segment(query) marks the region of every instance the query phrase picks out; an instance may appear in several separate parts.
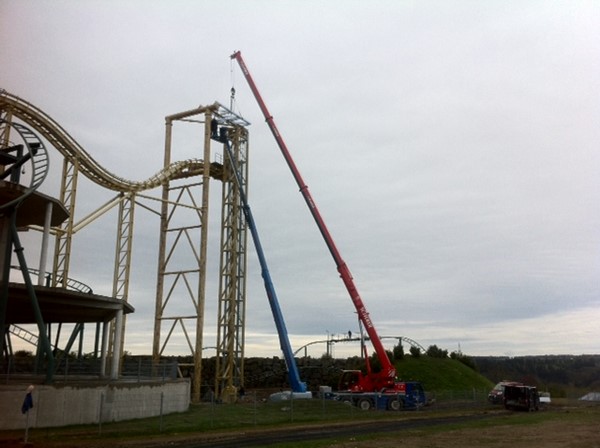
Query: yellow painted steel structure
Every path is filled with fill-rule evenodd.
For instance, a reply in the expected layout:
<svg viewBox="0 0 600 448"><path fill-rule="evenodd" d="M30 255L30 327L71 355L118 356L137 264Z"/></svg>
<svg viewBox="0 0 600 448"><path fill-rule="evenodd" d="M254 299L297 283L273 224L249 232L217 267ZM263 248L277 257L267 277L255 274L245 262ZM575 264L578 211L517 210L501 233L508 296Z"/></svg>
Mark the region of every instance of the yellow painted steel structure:
<svg viewBox="0 0 600 448"><path fill-rule="evenodd" d="M244 354L246 297L247 245L247 224L243 214L241 197L230 162L224 165L224 177L228 181L223 183L222 197L223 215L222 222L219 298L217 348L215 390L217 394L223 401L231 402L236 400L239 389L244 386ZM238 177L242 181L242 186L247 192L248 174L248 133L245 127L236 126L229 129L228 135L231 139L231 146L236 168L240 171Z"/></svg>
<svg viewBox="0 0 600 448"><path fill-rule="evenodd" d="M125 302L129 299L129 281L131 273L131 255L134 236L136 204L153 211L141 203L146 199L160 204L160 210L155 212L160 218L159 249L152 356L156 361L165 353L176 328L182 331L194 358L192 401L199 401L200 394L205 302L206 298L209 195L210 179L216 179L222 183L221 231L219 281L219 296L217 356L219 365L215 383L216 392L220 396L243 384L243 372L246 281L246 228L237 191L229 167L212 161L210 125L212 119L229 128L235 136L234 149L244 182L248 173L248 122L218 103L167 116L163 169L144 181L131 181L115 175L101 166L50 116L32 104L5 91L0 91L0 118L9 121L15 120L25 123L34 129L63 157L60 200L68 213L68 219L62 224L51 229L55 242L52 270L52 287L66 287L74 238L79 231L111 210L118 206L112 296ZM201 158L171 162L173 123L179 121L202 125L203 154ZM81 219L77 214L78 199L77 190L80 174L107 190L114 192L114 196ZM111 323L110 338L104 332L112 351L119 355L123 352L125 317L121 312ZM179 314L177 303L188 300L192 302L194 313L187 315ZM182 261L177 259L181 244L187 246L192 256ZM161 188L161 197L153 197L146 192ZM111 376L118 375L118 366L113 362ZM186 291L181 298L180 290Z"/></svg>
<svg viewBox="0 0 600 448"><path fill-rule="evenodd" d="M229 385L240 385L243 380L243 352L245 316L246 279L245 275L246 255L246 225L241 213L241 201L235 187L230 167L213 161L195 183L183 185L164 184L162 192L161 225L153 349L153 356L157 361L168 346L175 331L182 333L193 356L193 370L192 401L200 401L204 315L206 294L208 226L210 182L211 178L222 181L221 241L217 356L217 371L215 383L215 393L220 397L232 390ZM211 160L211 124L213 120L232 129L236 135L245 136L239 138L236 147L243 178L247 179L247 122L216 102L213 106L201 107L166 117L165 148L164 166L171 164L171 157L174 122L185 122L203 125L203 160ZM186 251L193 256L186 259L174 259L173 254ZM185 220L178 219L178 215L192 210L193 219ZM181 314L182 305L187 305L194 308L193 314ZM236 321L238 325L229 325L230 320ZM195 341L189 335L195 333ZM176 297L177 290L183 292Z"/></svg>

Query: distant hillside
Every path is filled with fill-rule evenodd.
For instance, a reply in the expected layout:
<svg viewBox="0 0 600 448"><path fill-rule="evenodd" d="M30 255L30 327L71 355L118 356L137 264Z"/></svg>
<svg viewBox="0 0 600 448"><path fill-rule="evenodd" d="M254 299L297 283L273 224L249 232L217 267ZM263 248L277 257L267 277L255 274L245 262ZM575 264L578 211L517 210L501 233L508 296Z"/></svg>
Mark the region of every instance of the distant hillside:
<svg viewBox="0 0 600 448"><path fill-rule="evenodd" d="M600 355L563 356L559 355L510 357L471 357L445 351L433 346L427 350L430 355L422 354L418 356L389 353L396 367L399 378L405 380L419 380L426 390L431 392L454 391L486 391L492 388L494 384L502 380L514 380L537 386L541 390L550 391L554 397L580 396L590 391L600 391ZM365 369L365 360L358 357L339 359L324 356L320 358L304 357L298 358L297 362L301 378L313 391L322 385L329 385L335 389L342 369ZM258 388L289 388L284 360L277 357L271 358L245 358L245 389ZM209 379L206 386L211 386L215 373L215 358L203 359L203 378ZM179 362L191 364L191 359L179 358ZM377 361L371 358L372 366L376 369Z"/></svg>
<svg viewBox="0 0 600 448"><path fill-rule="evenodd" d="M416 380L421 382L427 391L487 391L493 387L493 383L471 368L455 359L424 356L417 357L407 356L395 361L398 377L403 380ZM306 382L311 390L317 390L320 385L328 385L336 389L339 378L342 370L364 369L365 364L364 360L357 357L345 359L319 358L308 358L297 359L301 379ZM275 387L284 389L288 387L284 360L276 358L248 358L245 362L245 389ZM208 364L202 372L210 376L211 370Z"/></svg>
<svg viewBox="0 0 600 448"><path fill-rule="evenodd" d="M505 379L519 381L536 386L543 390L549 390L555 397L565 396L570 393L593 391L600 391L600 355L547 355L543 356L495 357L471 357L480 373L494 382L500 381Z"/></svg>
<svg viewBox="0 0 600 448"><path fill-rule="evenodd" d="M483 390L488 391L493 387L494 383L476 371L455 359L445 358L435 358L427 356L421 356L417 358L406 356L401 361L396 361L396 366L399 378L405 380L409 380L413 379L421 382L426 390L433 391L448 391Z"/></svg>

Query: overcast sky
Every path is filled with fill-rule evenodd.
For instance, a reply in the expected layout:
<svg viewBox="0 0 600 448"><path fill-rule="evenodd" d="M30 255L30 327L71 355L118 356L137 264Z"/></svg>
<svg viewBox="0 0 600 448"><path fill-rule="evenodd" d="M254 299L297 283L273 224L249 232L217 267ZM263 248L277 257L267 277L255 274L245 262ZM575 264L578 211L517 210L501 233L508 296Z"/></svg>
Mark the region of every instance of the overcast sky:
<svg viewBox="0 0 600 448"><path fill-rule="evenodd" d="M52 1L0 0L0 86L40 107L64 127L101 165L121 177L142 181L163 167L164 116L219 101L228 106L231 86L236 88L235 110L250 121L250 200L294 348L329 335L358 331L355 309L239 68L228 59L234 50L240 50L333 236L381 336L406 336L421 343L473 355L600 353L600 32L600 3L593 1L150 1ZM130 301L137 311L129 320L125 348L134 353L151 353L159 225L138 213ZM249 265L246 355L281 355L254 251L249 253ZM90 229L81 258L70 272L102 293L110 294L113 252L116 219ZM173 159L201 158L202 140L191 136L174 149ZM214 345L217 300L213 290L207 302L205 346ZM90 209L101 204L110 194L91 186L84 189ZM358 345L337 344L336 354L359 354ZM323 346L308 354L318 356L326 350ZM54 151L54 167L63 163ZM45 188L59 185L55 176Z"/></svg>

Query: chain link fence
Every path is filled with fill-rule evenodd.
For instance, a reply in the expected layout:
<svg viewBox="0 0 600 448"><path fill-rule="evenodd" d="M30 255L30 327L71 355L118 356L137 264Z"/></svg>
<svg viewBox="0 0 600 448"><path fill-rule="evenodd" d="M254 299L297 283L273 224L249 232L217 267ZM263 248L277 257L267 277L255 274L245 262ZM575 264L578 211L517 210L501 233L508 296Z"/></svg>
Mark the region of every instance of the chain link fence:
<svg viewBox="0 0 600 448"><path fill-rule="evenodd" d="M178 365L176 361L167 359L154 363L150 358L124 357L121 362L119 379L132 381L159 380L169 380L178 378ZM78 358L67 356L57 358L54 376L54 381L74 381L107 377L102 371L102 361L98 358ZM21 381L24 376L30 377L45 373L45 367L37 364L35 357L11 357L1 366L5 384L15 381ZM110 359L104 367L108 368L110 364Z"/></svg>

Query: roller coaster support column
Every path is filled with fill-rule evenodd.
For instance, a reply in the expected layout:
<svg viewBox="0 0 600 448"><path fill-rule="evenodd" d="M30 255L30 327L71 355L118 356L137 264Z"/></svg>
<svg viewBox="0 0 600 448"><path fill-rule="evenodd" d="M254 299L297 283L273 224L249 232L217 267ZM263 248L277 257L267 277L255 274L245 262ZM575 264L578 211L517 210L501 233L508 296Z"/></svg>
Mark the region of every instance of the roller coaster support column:
<svg viewBox="0 0 600 448"><path fill-rule="evenodd" d="M201 382L202 360L204 316L206 288L206 284L205 280L200 280L198 286L196 316L196 338L194 352L194 373L192 393L192 400L197 403L201 401ZM201 238L199 266L199 273L202 279L206 279L207 261L208 219L209 190L210 180L210 169L206 166L202 175L202 203L201 208L202 212L201 217ZM204 125L204 146L203 159L206 164L210 160L210 147L211 149L210 126ZM210 123L212 119L212 111L206 110L204 114L205 118L205 123Z"/></svg>
<svg viewBox="0 0 600 448"><path fill-rule="evenodd" d="M47 254L49 235L51 224L51 220L53 208L52 202L48 202L46 207L46 211L44 223L40 259L39 263L38 286L45 286L46 269L47 259Z"/></svg>
<svg viewBox="0 0 600 448"><path fill-rule="evenodd" d="M105 321L102 325L102 339L100 352L101 364L100 372L102 377L106 377L107 361L107 354L109 338L110 328L110 321Z"/></svg>
<svg viewBox="0 0 600 448"><path fill-rule="evenodd" d="M1 334L0 345L0 359L4 358L6 335L5 329L6 325L6 314L8 298L9 278L12 253L12 243L10 237L10 217L6 216L0 216L0 291L0 330Z"/></svg>
<svg viewBox="0 0 600 448"><path fill-rule="evenodd" d="M53 352L47 335L46 328L33 284L27 266L24 254L24 249L20 242L16 225L16 211L13 211L11 221L10 230L12 238L12 244L16 253L29 297L30 298L34 316L37 323L39 334L39 341L42 350L46 356L46 383L52 382L55 362Z"/></svg>
<svg viewBox="0 0 600 448"><path fill-rule="evenodd" d="M114 329L114 339L112 355L111 366L111 370L110 379L114 380L118 379L119 368L121 356L121 345L123 330L123 312L122 308L118 310L116 315Z"/></svg>

